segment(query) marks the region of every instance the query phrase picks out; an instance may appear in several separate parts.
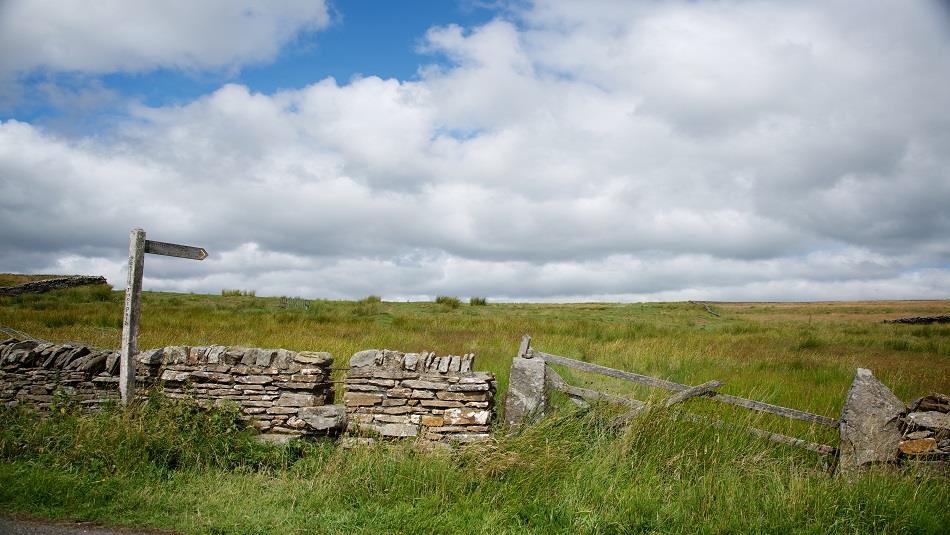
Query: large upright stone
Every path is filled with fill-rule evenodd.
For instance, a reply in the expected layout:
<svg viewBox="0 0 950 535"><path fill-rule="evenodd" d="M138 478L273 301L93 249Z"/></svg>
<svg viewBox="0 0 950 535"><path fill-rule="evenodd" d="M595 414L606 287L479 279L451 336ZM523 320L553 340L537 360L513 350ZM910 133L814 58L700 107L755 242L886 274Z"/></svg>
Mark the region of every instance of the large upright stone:
<svg viewBox="0 0 950 535"><path fill-rule="evenodd" d="M342 431L346 426L346 416L345 407L341 405L327 405L316 407L307 407L300 409L297 416L305 422L307 428L314 431L329 433Z"/></svg>
<svg viewBox="0 0 950 535"><path fill-rule="evenodd" d="M370 350L364 350L356 353L350 358L349 364L351 368L366 367L377 365L378 355L378 351L374 349Z"/></svg>
<svg viewBox="0 0 950 535"><path fill-rule="evenodd" d="M535 417L542 415L547 402L547 397L545 387L545 364L544 359L516 357L513 361L509 381L508 391L505 397L505 422L510 427L522 425Z"/></svg>
<svg viewBox="0 0 950 535"><path fill-rule="evenodd" d="M896 461L902 436L899 427L899 420L905 409L904 403L893 394L887 387L875 378L870 370L859 368L847 396L839 422L840 446L839 468L844 474L852 473L867 465L879 463L888 463Z"/></svg>

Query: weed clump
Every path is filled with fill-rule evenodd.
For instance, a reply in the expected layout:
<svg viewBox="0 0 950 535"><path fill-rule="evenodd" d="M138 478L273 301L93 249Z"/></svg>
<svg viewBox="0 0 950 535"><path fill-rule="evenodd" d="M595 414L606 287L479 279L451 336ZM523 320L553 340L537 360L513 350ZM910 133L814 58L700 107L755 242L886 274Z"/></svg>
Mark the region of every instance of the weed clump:
<svg viewBox="0 0 950 535"><path fill-rule="evenodd" d="M460 299L456 297L440 295L436 297L435 302L438 304L444 305L451 309L455 309L461 307L461 303Z"/></svg>
<svg viewBox="0 0 950 535"><path fill-rule="evenodd" d="M475 296L469 298L469 306L483 306L487 305L487 298L483 297L473 297Z"/></svg>

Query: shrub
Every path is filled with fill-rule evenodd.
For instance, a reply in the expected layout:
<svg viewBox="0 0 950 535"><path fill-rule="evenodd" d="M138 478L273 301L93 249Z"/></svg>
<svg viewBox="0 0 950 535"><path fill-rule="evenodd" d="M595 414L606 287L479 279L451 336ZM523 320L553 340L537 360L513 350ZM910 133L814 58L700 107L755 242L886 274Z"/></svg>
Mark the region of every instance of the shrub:
<svg viewBox="0 0 950 535"><path fill-rule="evenodd" d="M227 289L221 289L221 295L225 297L237 297L241 296L256 297L256 290Z"/></svg>
<svg viewBox="0 0 950 535"><path fill-rule="evenodd" d="M380 303L382 300L380 296L376 295L369 295L358 302L366 304L375 303Z"/></svg>
<svg viewBox="0 0 950 535"><path fill-rule="evenodd" d="M441 296L437 296L435 301L437 304L441 304L453 309L458 308L461 304L460 298L449 296Z"/></svg>
<svg viewBox="0 0 950 535"><path fill-rule="evenodd" d="M487 305L487 298L483 297L470 297L469 302L470 306L483 306Z"/></svg>

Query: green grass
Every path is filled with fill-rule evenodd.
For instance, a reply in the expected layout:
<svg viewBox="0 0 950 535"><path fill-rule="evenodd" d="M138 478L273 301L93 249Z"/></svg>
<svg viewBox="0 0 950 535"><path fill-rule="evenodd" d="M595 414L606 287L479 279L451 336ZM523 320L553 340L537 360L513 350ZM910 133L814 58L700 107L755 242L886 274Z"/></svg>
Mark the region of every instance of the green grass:
<svg viewBox="0 0 950 535"><path fill-rule="evenodd" d="M329 442L274 450L255 445L227 411L209 413L157 400L133 409L81 416L65 405L55 419L25 411L6 411L0 431L0 511L181 530L187 533L538 533L561 532L602 533L647 532L670 533L942 533L950 521L950 490L946 482L876 470L852 483L827 475L825 462L814 454L682 420L675 411L641 419L619 434L604 425L617 409L601 406L580 414L558 399L553 417L512 437L497 432L493 443L452 452L422 452L407 444L345 450ZM718 378L726 383L721 391L837 417L856 366L869 367L905 400L928 392L950 392L950 326L883 325L883 318L947 313L949 302L895 302L794 304L714 304L718 318L689 303L540 305L494 303L490 306L452 307L436 303L310 301L309 308L281 308L279 298L144 293L140 346L221 344L331 351L342 364L355 351L372 347L457 354L476 352L476 369L495 371L499 379L499 401L506 389L508 369L522 334L530 333L537 349L691 384ZM102 347L119 346L122 293L79 288L45 294L0 299L0 323L52 341L80 340ZM833 445L836 432L695 399L682 408ZM666 394L612 379L559 369L568 382L644 399Z"/></svg>

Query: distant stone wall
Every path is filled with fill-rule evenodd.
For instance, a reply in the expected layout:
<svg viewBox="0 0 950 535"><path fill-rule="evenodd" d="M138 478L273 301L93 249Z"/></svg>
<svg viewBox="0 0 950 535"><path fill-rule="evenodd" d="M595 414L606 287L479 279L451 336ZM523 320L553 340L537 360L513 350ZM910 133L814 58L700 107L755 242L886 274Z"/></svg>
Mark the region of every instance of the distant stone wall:
<svg viewBox="0 0 950 535"><path fill-rule="evenodd" d="M423 440L448 443L487 441L494 416L495 375L489 372L472 371L474 354L438 357L433 353L404 353L388 350L367 350L353 354L345 381L344 401L348 418L348 430L354 433L378 434L383 437L416 437Z"/></svg>
<svg viewBox="0 0 950 535"><path fill-rule="evenodd" d="M104 276L85 276L77 275L73 276L61 277L30 282L12 286L6 286L0 287L0 296L11 296L20 295L26 293L43 293L59 289L88 285L104 285L108 283Z"/></svg>
<svg viewBox="0 0 950 535"><path fill-rule="evenodd" d="M136 358L136 381L141 388L158 384L167 396L174 398L191 398L206 406L233 401L240 409L243 417L262 433L288 436L324 434L342 429L344 422L343 407L332 406L334 391L330 376L333 357L328 353L217 346L199 347L171 346L141 352ZM57 397L92 408L118 398L118 352L68 344L53 344L10 339L0 343L0 404L26 404L47 410Z"/></svg>

